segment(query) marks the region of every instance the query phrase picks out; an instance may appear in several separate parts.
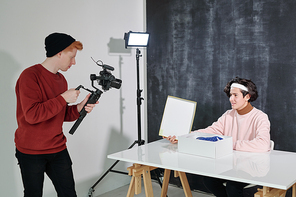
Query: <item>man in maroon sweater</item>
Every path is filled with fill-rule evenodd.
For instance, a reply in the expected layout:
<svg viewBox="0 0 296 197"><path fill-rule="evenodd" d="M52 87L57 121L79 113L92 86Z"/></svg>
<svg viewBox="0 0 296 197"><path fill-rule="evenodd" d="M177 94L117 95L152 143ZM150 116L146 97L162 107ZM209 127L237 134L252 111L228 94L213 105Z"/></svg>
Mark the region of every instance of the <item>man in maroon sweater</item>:
<svg viewBox="0 0 296 197"><path fill-rule="evenodd" d="M79 113L89 98L89 94L80 104L68 106L69 103L75 103L79 95L80 91L73 88L68 90L67 82L64 77L59 71L66 71L73 65L75 65L75 59L77 50L82 50L83 46L81 42L77 41L69 35L61 33L53 33L46 37L45 42L46 55L47 57L43 63L32 66L24 70L21 74L16 84L15 88L17 100L17 119L18 127L15 133L16 154L19 164L22 176L25 197L41 197L43 188L44 176L45 172L51 180L59 197L76 197L75 186L72 169L72 163L66 147L66 138L63 133L62 126L64 121L74 121L79 117ZM91 112L95 104L88 104L85 108L86 112Z"/></svg>

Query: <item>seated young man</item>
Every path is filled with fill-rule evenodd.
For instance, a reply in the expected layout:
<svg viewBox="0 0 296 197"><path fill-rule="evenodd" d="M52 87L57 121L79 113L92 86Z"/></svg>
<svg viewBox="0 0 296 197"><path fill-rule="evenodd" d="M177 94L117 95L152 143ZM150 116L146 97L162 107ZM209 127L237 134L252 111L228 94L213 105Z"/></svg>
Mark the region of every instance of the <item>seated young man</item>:
<svg viewBox="0 0 296 197"><path fill-rule="evenodd" d="M229 98L232 109L228 110L215 122L210 126L204 129L200 129L192 132L202 132L215 134L228 136L232 136L233 142L233 149L238 151L259 152L266 152L270 150L270 123L267 114L256 108L251 105L250 102L255 101L258 96L256 85L250 80L236 77L236 78L229 81L224 89L224 91ZM204 182L205 186L216 196L221 197L236 197L243 196L243 189L247 184L238 182L223 180L215 178L205 177ZM167 139L172 143L177 143L176 136L168 136ZM222 184L226 182L226 187Z"/></svg>

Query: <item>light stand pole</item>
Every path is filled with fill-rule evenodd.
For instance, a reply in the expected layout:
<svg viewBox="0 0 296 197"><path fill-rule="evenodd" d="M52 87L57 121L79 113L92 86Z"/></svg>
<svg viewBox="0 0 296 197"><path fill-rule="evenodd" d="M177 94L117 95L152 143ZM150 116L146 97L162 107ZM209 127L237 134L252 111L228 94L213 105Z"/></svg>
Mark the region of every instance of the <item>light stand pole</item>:
<svg viewBox="0 0 296 197"><path fill-rule="evenodd" d="M139 86L139 58L142 57L141 52L137 47L136 51L136 55L137 69L137 107L138 123L138 140L135 142L138 143L138 146L144 145L145 141L141 139L141 108L142 100L144 100L141 96L142 91Z"/></svg>

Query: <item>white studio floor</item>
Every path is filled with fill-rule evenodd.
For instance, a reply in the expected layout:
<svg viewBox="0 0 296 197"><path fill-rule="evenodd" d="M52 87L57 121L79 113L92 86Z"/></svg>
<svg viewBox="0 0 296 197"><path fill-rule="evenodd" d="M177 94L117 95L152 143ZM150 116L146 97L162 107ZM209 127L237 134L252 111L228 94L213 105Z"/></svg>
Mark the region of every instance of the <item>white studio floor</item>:
<svg viewBox="0 0 296 197"><path fill-rule="evenodd" d="M125 185L127 186L124 186L114 190L101 195L95 197L126 197L128 191L129 185ZM167 196L170 197L181 197L185 196L184 192L182 188L179 188L173 185L169 185L168 190ZM160 196L161 194L161 190L160 186L157 181L152 181L153 192L154 196ZM198 191L192 191L192 193L193 197L213 197L213 195ZM137 195L134 196L136 197L145 197L145 190L143 184L142 185L142 193Z"/></svg>
<svg viewBox="0 0 296 197"><path fill-rule="evenodd" d="M126 197L128 191L129 185L125 185L125 186L119 188L101 195L94 197ZM183 189L171 184L169 184L168 190L167 197L185 197L185 195ZM154 196L160 196L161 194L161 190L160 186L157 181L153 180L152 181L153 192ZM200 191L194 190L196 191L192 191L192 196L195 197L215 197L212 194ZM244 196L247 197L253 197L255 192L253 191L254 189L250 188L252 189L246 189L244 192ZM137 195L133 195L136 197L145 197L145 190L143 184L142 185L142 193ZM292 197L292 191L293 190L289 189L286 194L286 197ZM257 191L256 187L255 190Z"/></svg>

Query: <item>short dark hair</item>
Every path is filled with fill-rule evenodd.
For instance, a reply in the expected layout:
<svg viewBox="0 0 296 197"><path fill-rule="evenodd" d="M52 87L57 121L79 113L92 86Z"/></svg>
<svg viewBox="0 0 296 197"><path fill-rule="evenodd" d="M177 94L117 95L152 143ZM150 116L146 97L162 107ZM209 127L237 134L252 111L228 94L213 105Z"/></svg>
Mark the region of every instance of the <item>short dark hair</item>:
<svg viewBox="0 0 296 197"><path fill-rule="evenodd" d="M258 98L258 94L256 85L250 80L237 77L228 82L224 89L224 91L229 98L230 96L230 92L231 86L233 83L237 83L242 85L248 88L248 91L240 90L242 93L244 98L248 93L250 96L250 98L248 102L250 102L254 101Z"/></svg>

